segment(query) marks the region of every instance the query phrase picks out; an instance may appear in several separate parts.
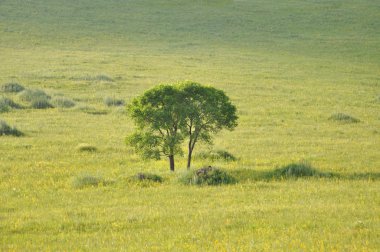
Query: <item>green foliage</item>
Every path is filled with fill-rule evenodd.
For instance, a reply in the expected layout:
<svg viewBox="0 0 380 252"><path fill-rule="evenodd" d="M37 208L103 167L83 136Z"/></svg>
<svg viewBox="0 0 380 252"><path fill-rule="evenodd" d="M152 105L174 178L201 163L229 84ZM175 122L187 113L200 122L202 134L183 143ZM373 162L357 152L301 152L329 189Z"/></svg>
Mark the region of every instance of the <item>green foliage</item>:
<svg viewBox="0 0 380 252"><path fill-rule="evenodd" d="M124 105L124 101L123 100L110 97L106 97L104 100L105 105L109 106L107 107L116 106L122 106Z"/></svg>
<svg viewBox="0 0 380 252"><path fill-rule="evenodd" d="M145 157L157 158L162 153L167 156L173 155L181 152L180 145L186 135L189 139L188 146L188 168L190 167L191 155L197 141L211 142L211 133L216 133L224 128L231 130L237 126L237 122L236 107L232 105L228 98L223 91L196 83L192 82L183 82L175 85L160 85L148 91L142 96L135 99L128 107L131 116L139 127L140 131L131 136L127 141L132 146ZM228 153L217 153L221 155L228 155Z"/></svg>
<svg viewBox="0 0 380 252"><path fill-rule="evenodd" d="M80 175L76 177L75 177L72 182L72 186L77 189L81 189L87 187L96 187L104 182L104 179L100 177L91 175Z"/></svg>
<svg viewBox="0 0 380 252"><path fill-rule="evenodd" d="M7 83L2 85L0 89L2 92L17 93L23 91L25 89L21 84L13 82L9 83Z"/></svg>
<svg viewBox="0 0 380 252"><path fill-rule="evenodd" d="M180 146L183 138L179 128L183 115L183 107L179 106L181 99L181 94L176 87L162 84L148 90L142 95L134 99L127 107L129 114L138 127L138 131L127 138L127 143L134 147L136 151L146 158L159 158L163 155L172 158L177 154L181 154L182 150ZM174 163L170 163L170 169L174 171Z"/></svg>
<svg viewBox="0 0 380 252"><path fill-rule="evenodd" d="M192 153L197 142L200 141L211 143L212 135L223 129L233 130L237 125L237 121L238 117L236 113L236 108L230 101L228 97L223 91L215 88L214 87L204 86L198 83L188 81L179 84L179 88L183 96L182 105L185 109L184 121L181 124L181 128L183 132L188 132L188 161L187 168L190 168Z"/></svg>
<svg viewBox="0 0 380 252"><path fill-rule="evenodd" d="M160 142L163 141L161 137L156 135L152 132L135 132L126 138L126 144L134 147L136 152L140 154L142 158L147 159L154 159L159 160L161 157L161 149L166 148L166 146L161 147Z"/></svg>
<svg viewBox="0 0 380 252"><path fill-rule="evenodd" d="M23 136L24 134L16 128L14 127L9 126L5 121L1 120L0 121L0 136L17 136L15 137Z"/></svg>
<svg viewBox="0 0 380 252"><path fill-rule="evenodd" d="M82 152L96 152L97 150L98 149L94 146L86 143L83 143L79 144L76 148L77 151Z"/></svg>
<svg viewBox="0 0 380 252"><path fill-rule="evenodd" d="M206 167L196 170L192 171L188 171L181 176L183 177L180 177L180 182L184 184L201 185L216 185L229 184L233 184L237 183L237 180L226 172L220 169L209 166L210 167Z"/></svg>
<svg viewBox="0 0 380 252"><path fill-rule="evenodd" d="M329 117L329 120L335 121L343 123L356 123L360 122L360 120L347 114L341 113L337 113L332 115Z"/></svg>
<svg viewBox="0 0 380 252"><path fill-rule="evenodd" d="M62 108L70 108L75 106L75 102L72 100L68 98L62 97L54 97L51 102L55 107Z"/></svg>

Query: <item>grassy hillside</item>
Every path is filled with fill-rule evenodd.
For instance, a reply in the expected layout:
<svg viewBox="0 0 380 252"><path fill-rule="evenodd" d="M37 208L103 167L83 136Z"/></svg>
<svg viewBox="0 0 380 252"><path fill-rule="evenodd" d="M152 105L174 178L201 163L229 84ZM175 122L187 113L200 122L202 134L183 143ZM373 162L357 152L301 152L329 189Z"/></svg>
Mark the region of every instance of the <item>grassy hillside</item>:
<svg viewBox="0 0 380 252"><path fill-rule="evenodd" d="M375 251L380 245L379 233L380 101L380 4L375 1L299 1L217 0L175 1L32 0L2 0L0 4L0 85L11 82L21 83L25 88L43 90L54 100L63 97L75 101L75 107L68 108L31 109L19 94L0 91L0 98L6 97L25 107L0 113L0 118L24 133L24 137L0 136L0 250L91 250L95 249L164 250L364 250ZM105 98L121 99L128 102L148 88L162 82L171 82L188 79L224 89L238 107L240 124L234 132L223 132L217 136L213 147L196 146L194 168L210 164L221 167L244 179L239 184L219 187L191 187L180 185L176 179L185 169L185 157L177 157L177 172L170 175L167 161L142 161L123 141L133 129L133 124L125 114L124 107L108 107L104 102ZM283 180L264 180L257 178L256 173L272 171L277 167L304 160L322 172L337 173L339 177L317 179ZM142 186L129 183L127 178L141 171L158 173L166 179L163 184ZM109 182L102 186L78 189L73 186L73 181L84 174L100 177ZM202 159L200 154L210 149L227 150L239 159L233 162ZM77 146L84 143L96 147L97 152L79 152ZM359 120L356 124L333 116L341 112Z"/></svg>

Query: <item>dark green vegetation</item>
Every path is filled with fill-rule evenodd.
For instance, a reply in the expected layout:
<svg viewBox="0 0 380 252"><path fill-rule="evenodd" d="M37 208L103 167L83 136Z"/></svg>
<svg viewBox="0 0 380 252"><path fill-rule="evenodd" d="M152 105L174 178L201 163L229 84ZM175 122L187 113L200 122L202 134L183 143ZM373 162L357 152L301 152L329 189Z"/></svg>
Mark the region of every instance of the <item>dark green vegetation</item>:
<svg viewBox="0 0 380 252"><path fill-rule="evenodd" d="M77 104L73 109L31 109L29 102L20 101L19 93L0 91L3 96L24 107L1 113L1 118L25 133L26 137L0 136L0 250L53 251L61 250L200 251L377 251L379 247L380 203L379 174L380 110L379 75L380 63L379 2L371 0L292 1L288 0L259 1L255 0L238 1L130 0L65 0L1 0L0 7L0 84L18 83L27 89L42 90L53 99L58 96L70 98ZM127 103L158 83L172 83L180 80L193 80L225 91L237 108L240 124L233 132L221 131L214 139L214 150L226 150L238 159L233 162L197 158L197 154L209 151L209 146L200 145L195 149L192 167L196 169L209 165L219 167L238 180L237 184L217 186L187 186L177 182L182 172L186 170L186 158L178 158L177 172L169 174L166 161L143 161L124 143L124 137L134 131L133 123L124 113L124 107L107 106L103 101L107 96L122 99ZM275 169L299 163L301 159L310 163L318 173L333 175L303 177L280 177ZM81 173L116 182L75 188L72 183ZM163 183L131 182L127 179L138 173L152 173L164 178ZM338 111L359 119L360 123L344 123L327 119ZM79 143L88 143L98 148L97 152L81 152L76 149Z"/></svg>
<svg viewBox="0 0 380 252"><path fill-rule="evenodd" d="M346 114L342 113L338 113L331 115L329 118L329 120L345 123L356 123L360 122L360 120L356 118Z"/></svg>
<svg viewBox="0 0 380 252"><path fill-rule="evenodd" d="M233 176L229 175L226 171L216 168L209 166L208 167L204 167L200 169L192 171L189 171L183 175L180 179L181 182L185 184L196 185L216 185L233 184L238 182Z"/></svg>
<svg viewBox="0 0 380 252"><path fill-rule="evenodd" d="M15 137L21 136L24 134L16 128L9 125L4 121L2 120L0 120L0 136L17 136Z"/></svg>

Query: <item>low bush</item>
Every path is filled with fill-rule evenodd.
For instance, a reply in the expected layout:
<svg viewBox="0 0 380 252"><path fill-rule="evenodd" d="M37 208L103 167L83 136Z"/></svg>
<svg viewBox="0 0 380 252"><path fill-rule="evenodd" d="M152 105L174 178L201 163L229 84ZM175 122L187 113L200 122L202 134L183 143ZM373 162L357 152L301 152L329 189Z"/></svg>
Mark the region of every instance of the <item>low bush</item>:
<svg viewBox="0 0 380 252"><path fill-rule="evenodd" d="M48 95L42 90L37 89L31 90L33 89L29 89L22 91L19 95L19 97L22 101L27 102L32 102L38 100L49 100L51 97Z"/></svg>
<svg viewBox="0 0 380 252"><path fill-rule="evenodd" d="M206 167L193 171L189 171L184 174L180 179L180 180L183 184L204 185L213 185L232 184L237 183L237 180L226 172L220 169L209 166L210 167Z"/></svg>
<svg viewBox="0 0 380 252"><path fill-rule="evenodd" d="M55 97L52 99L52 103L55 107L62 108L70 108L75 106L75 102L72 100L68 98L62 97Z"/></svg>
<svg viewBox="0 0 380 252"><path fill-rule="evenodd" d="M237 159L235 156L227 151L223 150L215 150L217 151L202 152L197 155L199 158L213 160L211 161L219 160L232 161L236 161Z"/></svg>
<svg viewBox="0 0 380 252"><path fill-rule="evenodd" d="M90 145L86 143L82 143L80 144L76 147L77 152L78 151L81 152L96 152L97 150L98 149L94 146Z"/></svg>
<svg viewBox="0 0 380 252"><path fill-rule="evenodd" d="M123 100L109 97L106 97L104 100L105 105L110 106L108 107L115 106L122 106L126 103Z"/></svg>
<svg viewBox="0 0 380 252"><path fill-rule="evenodd" d="M356 123L360 122L360 120L347 114L341 113L337 113L332 115L329 117L329 120L334 121L345 123Z"/></svg>
<svg viewBox="0 0 380 252"><path fill-rule="evenodd" d="M281 177L295 177L293 178L303 177L322 176L323 174L318 171L311 166L310 164L304 163L293 163L283 167L275 169L273 173L274 177L280 178Z"/></svg>
<svg viewBox="0 0 380 252"><path fill-rule="evenodd" d="M22 85L18 83L12 82L13 83L9 83L3 84L0 89L0 90L4 92L8 92L17 93L23 91L25 89Z"/></svg>
<svg viewBox="0 0 380 252"><path fill-rule="evenodd" d="M47 99L40 97L42 98L36 98L36 99L31 101L30 107L34 109L44 109L53 108L53 107L49 102Z"/></svg>
<svg viewBox="0 0 380 252"><path fill-rule="evenodd" d="M104 183L104 180L100 177L98 177L90 175L81 175L75 178L74 177L72 184L74 188L81 189L87 187L96 187L99 185Z"/></svg>
<svg viewBox="0 0 380 252"><path fill-rule="evenodd" d="M16 103L11 99L6 97L0 97L0 109L1 111L1 107L7 107L17 109L21 109L22 107L22 106Z"/></svg>
<svg viewBox="0 0 380 252"><path fill-rule="evenodd" d="M1 120L0 121L0 136L14 136L18 137L24 135L23 133L14 127L9 126L5 121Z"/></svg>
<svg viewBox="0 0 380 252"><path fill-rule="evenodd" d="M138 173L135 177L136 180L140 181L144 181L159 182L159 183L163 182L163 178L160 176L155 174L147 173Z"/></svg>

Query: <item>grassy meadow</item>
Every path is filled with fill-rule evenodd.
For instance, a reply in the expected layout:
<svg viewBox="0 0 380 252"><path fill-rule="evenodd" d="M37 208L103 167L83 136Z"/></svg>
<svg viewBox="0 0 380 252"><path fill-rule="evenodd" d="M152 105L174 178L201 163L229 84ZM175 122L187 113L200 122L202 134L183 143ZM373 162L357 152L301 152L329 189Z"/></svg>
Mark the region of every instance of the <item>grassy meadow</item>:
<svg viewBox="0 0 380 252"><path fill-rule="evenodd" d="M33 108L21 94L0 89L0 99L10 99L21 106L0 112L0 119L24 133L20 137L0 135L0 251L91 251L95 250L160 251L378 251L380 245L380 2L367 0L307 0L303 1L217 0L124 0L65 0L0 0L0 86L9 83L20 83L24 88L44 90L51 103L64 100L72 102L74 106L58 105L44 109ZM176 173L170 173L168 160L153 161L141 160L125 142L125 137L133 131L134 125L125 112L125 106L108 106L112 100L127 102L159 83L170 83L182 80L191 80L223 89L237 107L239 116L239 126L232 132L223 131L215 137L213 146L198 144L195 148L193 169L208 165L222 168L240 180L238 184L217 186L191 186L182 184L177 180L186 170L186 157L176 157ZM268 176L277 168L304 161L319 171L333 176L298 178L272 178ZM129 178L140 172L149 172L163 177L163 183L134 183ZM236 161L203 158L201 154L216 150L225 150L237 157ZM84 176L99 179L96 186L76 186ZM338 113L358 120L343 120Z"/></svg>

